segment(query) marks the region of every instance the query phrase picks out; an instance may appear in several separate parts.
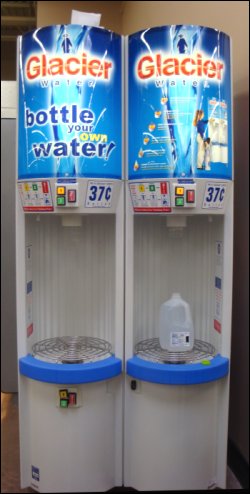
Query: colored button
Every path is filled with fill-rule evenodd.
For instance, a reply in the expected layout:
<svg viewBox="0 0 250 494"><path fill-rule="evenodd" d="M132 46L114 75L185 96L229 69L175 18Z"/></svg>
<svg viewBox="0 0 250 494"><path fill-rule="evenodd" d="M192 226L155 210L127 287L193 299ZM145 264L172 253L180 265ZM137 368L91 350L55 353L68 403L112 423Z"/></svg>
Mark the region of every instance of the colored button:
<svg viewBox="0 0 250 494"><path fill-rule="evenodd" d="M48 193L49 191L48 186L48 182L42 182L42 187L43 193Z"/></svg>
<svg viewBox="0 0 250 494"><path fill-rule="evenodd" d="M149 191L154 192L155 190L155 185L151 184L149 186Z"/></svg>
<svg viewBox="0 0 250 494"><path fill-rule="evenodd" d="M77 397L76 393L69 393L69 405L74 406L72 405L76 405L77 401Z"/></svg>
<svg viewBox="0 0 250 494"><path fill-rule="evenodd" d="M179 196L180 196L184 195L184 188L182 187L175 187L175 194Z"/></svg>
<svg viewBox="0 0 250 494"><path fill-rule="evenodd" d="M167 183L165 182L161 182L160 184L160 188L161 194L167 194Z"/></svg>
<svg viewBox="0 0 250 494"><path fill-rule="evenodd" d="M66 200L65 196L58 196L57 199L57 205L60 206L64 206L65 204L65 198Z"/></svg>
<svg viewBox="0 0 250 494"><path fill-rule="evenodd" d="M32 188L35 192L36 190L37 192L38 188L37 184L32 184Z"/></svg>
<svg viewBox="0 0 250 494"><path fill-rule="evenodd" d="M61 187L57 187L57 194L60 195L65 195L65 187L59 186Z"/></svg>
<svg viewBox="0 0 250 494"><path fill-rule="evenodd" d="M68 400L64 399L60 399L60 407L65 408L69 407L68 406Z"/></svg>
<svg viewBox="0 0 250 494"><path fill-rule="evenodd" d="M74 189L69 189L68 192L68 202L72 203L75 202L76 202L76 190Z"/></svg>
<svg viewBox="0 0 250 494"><path fill-rule="evenodd" d="M193 190L187 190L186 195L186 199L187 203L194 203L195 201L195 191Z"/></svg>
<svg viewBox="0 0 250 494"><path fill-rule="evenodd" d="M65 389L61 390L59 390L59 393L60 399L67 399L68 397L68 391Z"/></svg>
<svg viewBox="0 0 250 494"><path fill-rule="evenodd" d="M176 197L175 200L175 206L179 207L180 206L184 206L184 197Z"/></svg>

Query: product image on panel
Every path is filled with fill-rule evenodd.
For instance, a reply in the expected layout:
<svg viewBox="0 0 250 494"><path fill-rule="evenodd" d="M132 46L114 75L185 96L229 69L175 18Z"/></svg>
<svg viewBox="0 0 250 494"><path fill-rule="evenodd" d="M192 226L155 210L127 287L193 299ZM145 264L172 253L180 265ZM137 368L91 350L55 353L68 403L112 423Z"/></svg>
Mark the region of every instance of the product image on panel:
<svg viewBox="0 0 250 494"><path fill-rule="evenodd" d="M232 291L233 199L231 114L230 41L227 35L217 30L198 26L173 25L146 29L127 38L128 76L127 104L128 108L128 131L126 205L126 250L125 345L126 374L125 399L124 473L125 485L139 490L154 491L209 489L216 486L225 489L227 458L227 439Z"/></svg>
<svg viewBox="0 0 250 494"><path fill-rule="evenodd" d="M231 130L230 59L229 55L230 43L229 37L221 32L207 27L178 25L148 29L128 36L129 96L129 120L128 124L129 140L129 166L128 171L130 179L166 177L232 178L232 156L228 142ZM136 115L136 126L133 124Z"/></svg>
<svg viewBox="0 0 250 494"><path fill-rule="evenodd" d="M74 25L57 25L37 29L19 38L18 53L18 146L16 212L17 240L17 312L19 371L21 488L31 487L39 492L102 492L122 483L122 389L123 323L123 190L121 117L122 111L122 41L120 36L103 28Z"/></svg>

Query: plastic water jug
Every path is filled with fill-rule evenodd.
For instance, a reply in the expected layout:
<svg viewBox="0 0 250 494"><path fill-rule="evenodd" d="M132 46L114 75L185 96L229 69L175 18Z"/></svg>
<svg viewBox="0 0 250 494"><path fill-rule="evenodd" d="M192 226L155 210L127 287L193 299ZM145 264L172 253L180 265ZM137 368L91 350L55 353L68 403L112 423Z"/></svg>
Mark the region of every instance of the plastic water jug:
<svg viewBox="0 0 250 494"><path fill-rule="evenodd" d="M192 350L194 343L194 329L189 304L182 299L179 293L173 293L172 297L161 305L159 316L159 338L161 347L169 351L180 352Z"/></svg>

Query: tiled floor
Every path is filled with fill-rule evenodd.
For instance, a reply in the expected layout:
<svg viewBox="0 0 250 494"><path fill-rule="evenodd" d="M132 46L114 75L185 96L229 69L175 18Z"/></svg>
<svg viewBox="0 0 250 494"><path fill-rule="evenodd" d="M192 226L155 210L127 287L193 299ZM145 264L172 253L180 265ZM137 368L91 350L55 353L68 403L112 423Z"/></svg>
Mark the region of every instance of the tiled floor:
<svg viewBox="0 0 250 494"><path fill-rule="evenodd" d="M18 426L18 398L17 394L11 394L1 393L1 427L2 431L1 438L1 468L2 472L1 485L1 493L35 493L31 488L24 489L20 489L19 461ZM228 468L227 475L227 489L242 489L238 481L232 472Z"/></svg>

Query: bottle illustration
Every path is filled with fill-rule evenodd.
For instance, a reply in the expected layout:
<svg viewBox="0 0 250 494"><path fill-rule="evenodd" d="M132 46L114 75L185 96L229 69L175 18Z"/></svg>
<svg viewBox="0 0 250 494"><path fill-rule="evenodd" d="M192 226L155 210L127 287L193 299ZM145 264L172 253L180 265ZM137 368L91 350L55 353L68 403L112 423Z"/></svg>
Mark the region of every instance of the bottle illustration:
<svg viewBox="0 0 250 494"><path fill-rule="evenodd" d="M194 343L194 328L189 304L181 298L180 294L176 293L173 293L172 297L161 305L159 315L159 339L161 348L173 352L180 352L192 350Z"/></svg>

